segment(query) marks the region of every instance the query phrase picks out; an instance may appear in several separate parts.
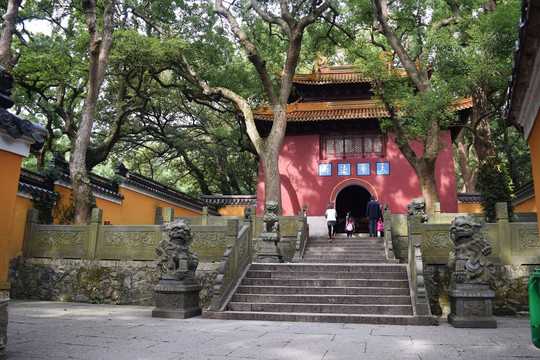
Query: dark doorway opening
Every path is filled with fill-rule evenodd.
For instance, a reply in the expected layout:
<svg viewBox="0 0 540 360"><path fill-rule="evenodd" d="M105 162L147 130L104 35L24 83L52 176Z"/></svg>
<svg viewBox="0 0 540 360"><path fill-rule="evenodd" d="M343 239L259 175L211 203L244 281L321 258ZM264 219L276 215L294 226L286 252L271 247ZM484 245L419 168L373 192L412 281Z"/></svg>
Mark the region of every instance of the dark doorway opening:
<svg viewBox="0 0 540 360"><path fill-rule="evenodd" d="M336 200L336 208L338 216L338 232L345 232L345 218L348 211L350 211L355 220L356 232L368 232L368 224L366 218L366 206L370 199L371 193L363 187L358 185L352 185L342 189L338 194Z"/></svg>

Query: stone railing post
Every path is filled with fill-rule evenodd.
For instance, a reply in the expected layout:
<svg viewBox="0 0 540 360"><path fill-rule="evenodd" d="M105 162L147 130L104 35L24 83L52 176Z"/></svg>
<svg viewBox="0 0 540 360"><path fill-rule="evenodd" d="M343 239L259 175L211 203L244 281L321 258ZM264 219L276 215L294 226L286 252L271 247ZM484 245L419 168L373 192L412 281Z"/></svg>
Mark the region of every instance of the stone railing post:
<svg viewBox="0 0 540 360"><path fill-rule="evenodd" d="M430 315L428 297L423 274L423 265L422 250L421 246L422 242L422 236L421 232L422 220L422 216L411 216L409 222L409 264L411 271L411 278L414 290L416 315Z"/></svg>
<svg viewBox="0 0 540 360"><path fill-rule="evenodd" d="M90 228L88 245L87 252L87 259L91 260L95 259L96 250L99 230L99 226L101 226L103 214L103 210L95 207L92 211Z"/></svg>
<svg viewBox="0 0 540 360"><path fill-rule="evenodd" d="M155 225L162 225L163 223L163 210L161 207L157 207L156 209L155 218Z"/></svg>
<svg viewBox="0 0 540 360"><path fill-rule="evenodd" d="M163 209L163 224L162 222L163 227L166 227L170 222L174 221L174 208L167 207Z"/></svg>
<svg viewBox="0 0 540 360"><path fill-rule="evenodd" d="M501 251L501 259L502 265L512 265L512 247L510 229L508 213L507 203L503 202L498 202L496 205L496 216L498 228L498 241Z"/></svg>
<svg viewBox="0 0 540 360"><path fill-rule="evenodd" d="M299 211L297 217L298 227L297 236L297 240L295 246L295 252L292 258L298 259L302 258L304 251L306 243L307 237L307 228L306 219L307 217L305 209L305 204L304 209Z"/></svg>
<svg viewBox="0 0 540 360"><path fill-rule="evenodd" d="M227 245L234 245L238 236L239 228L239 221L236 219L229 219L228 221L227 219L226 241Z"/></svg>
<svg viewBox="0 0 540 360"><path fill-rule="evenodd" d="M386 254L388 259L395 259L395 255L393 247L392 232L392 216L391 211L387 209L385 211L383 216L384 220L384 237Z"/></svg>
<svg viewBox="0 0 540 360"><path fill-rule="evenodd" d="M252 240L256 233L256 228L258 219L257 216L257 207L254 205L252 205L251 208L251 216L252 222L251 235Z"/></svg>
<svg viewBox="0 0 540 360"><path fill-rule="evenodd" d="M249 238L248 245L248 250L251 255L252 249L252 244L253 232L253 213L250 213L250 216L244 217L243 224L243 225L248 227L249 232L248 237Z"/></svg>
<svg viewBox="0 0 540 360"><path fill-rule="evenodd" d="M202 214L201 225L208 225L208 206L203 206L202 210Z"/></svg>
<svg viewBox="0 0 540 360"><path fill-rule="evenodd" d="M37 225L39 211L35 209L29 209L27 213L27 217L26 221L23 246L23 256L28 257L30 256L31 248L35 230L35 226Z"/></svg>
<svg viewBox="0 0 540 360"><path fill-rule="evenodd" d="M441 213L440 204L441 203L437 202L435 203L434 204L434 213L433 222L436 223L441 223Z"/></svg>

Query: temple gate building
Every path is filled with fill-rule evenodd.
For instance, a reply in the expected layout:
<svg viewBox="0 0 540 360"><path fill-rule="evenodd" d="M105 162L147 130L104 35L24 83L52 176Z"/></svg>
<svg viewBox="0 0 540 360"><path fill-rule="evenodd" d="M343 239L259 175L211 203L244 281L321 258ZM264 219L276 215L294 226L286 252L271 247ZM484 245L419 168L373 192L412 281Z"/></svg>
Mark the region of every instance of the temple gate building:
<svg viewBox="0 0 540 360"><path fill-rule="evenodd" d="M371 195L382 204L387 204L394 215L407 213L407 206L414 198L423 197L418 177L393 140L394 135L381 132L379 119L387 116L385 109L372 95L370 79L365 77L352 66L319 66L310 74L296 74L294 78L295 93L291 97L292 102L287 106L287 131L280 150L279 166L281 177L283 215L295 215L306 204L311 234L326 232L324 214L328 203L334 204L342 223L347 211L351 212L362 231L366 205ZM457 212L457 195L452 146L452 129L440 131L440 140L443 145L436 163L436 178L442 212ZM271 128L273 119L272 108L264 105L253 113L260 134L266 137ZM260 165L258 185L257 213L262 215L264 198L264 177ZM468 98L454 105L462 119L467 116L473 102ZM415 151L422 151L421 143Z"/></svg>

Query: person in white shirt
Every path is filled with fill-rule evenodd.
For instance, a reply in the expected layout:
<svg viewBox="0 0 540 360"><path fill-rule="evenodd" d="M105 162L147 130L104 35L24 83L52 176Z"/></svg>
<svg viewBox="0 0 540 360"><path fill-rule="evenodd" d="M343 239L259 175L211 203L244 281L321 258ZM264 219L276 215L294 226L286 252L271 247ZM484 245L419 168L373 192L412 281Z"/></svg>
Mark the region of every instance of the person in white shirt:
<svg viewBox="0 0 540 360"><path fill-rule="evenodd" d="M337 220L337 213L332 204L330 202L327 207L327 209L325 213L325 217L327 221L328 230L329 238L329 242L332 242L332 239L335 237Z"/></svg>

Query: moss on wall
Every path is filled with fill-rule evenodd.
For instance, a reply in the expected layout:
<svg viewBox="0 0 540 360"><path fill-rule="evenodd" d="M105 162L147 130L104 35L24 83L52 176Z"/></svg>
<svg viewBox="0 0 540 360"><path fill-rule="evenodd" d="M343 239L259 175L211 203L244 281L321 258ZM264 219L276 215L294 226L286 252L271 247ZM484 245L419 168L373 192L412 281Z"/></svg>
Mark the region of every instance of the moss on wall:
<svg viewBox="0 0 540 360"><path fill-rule="evenodd" d="M534 266L529 265L517 266L507 266L495 265L495 271L493 280L490 286L491 290L495 291L496 295L492 302L493 310L493 315L517 315L529 312L528 301L528 284L530 275L534 270ZM450 312L450 299L447 294L447 289L450 284L450 270L444 265L426 265L424 275L429 295L432 313L435 315L448 315Z"/></svg>
<svg viewBox="0 0 540 360"><path fill-rule="evenodd" d="M158 281L158 272L154 261L115 261L83 260L26 258L15 258L10 262L9 277L11 284L10 297L14 299L22 299L120 304L155 305L154 288ZM200 303L203 307L209 305L213 292L214 281L219 263L203 263L199 264L197 275L203 287L200 293Z"/></svg>

